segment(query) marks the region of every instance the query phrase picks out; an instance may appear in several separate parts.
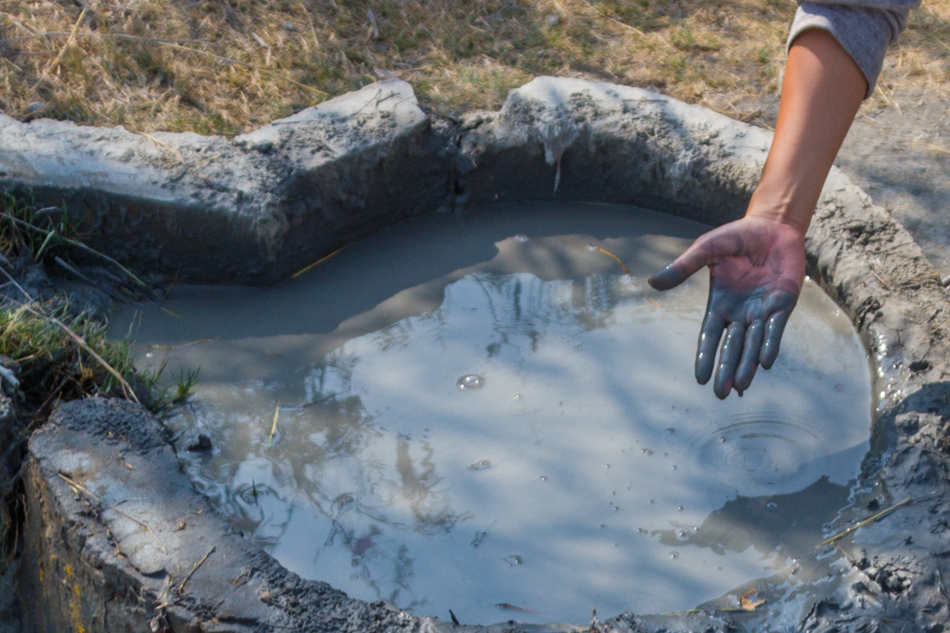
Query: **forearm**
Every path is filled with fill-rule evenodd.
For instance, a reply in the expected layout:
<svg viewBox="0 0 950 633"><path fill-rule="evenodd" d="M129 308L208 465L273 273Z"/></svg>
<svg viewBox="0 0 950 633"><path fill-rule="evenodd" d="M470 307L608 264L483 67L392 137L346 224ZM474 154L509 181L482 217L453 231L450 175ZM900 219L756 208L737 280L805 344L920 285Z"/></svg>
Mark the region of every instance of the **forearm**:
<svg viewBox="0 0 950 633"><path fill-rule="evenodd" d="M791 46L787 62L778 119L773 142L758 186L751 199L747 215L774 219L794 227L804 234L809 225L824 182L867 89L867 83L863 73L851 57L829 32L813 29L802 33Z"/></svg>

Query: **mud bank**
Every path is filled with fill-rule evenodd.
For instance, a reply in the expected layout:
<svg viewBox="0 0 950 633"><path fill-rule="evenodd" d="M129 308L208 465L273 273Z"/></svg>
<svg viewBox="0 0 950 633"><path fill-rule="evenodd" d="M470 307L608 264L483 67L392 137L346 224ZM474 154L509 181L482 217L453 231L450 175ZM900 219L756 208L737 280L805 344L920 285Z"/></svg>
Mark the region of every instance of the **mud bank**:
<svg viewBox="0 0 950 633"><path fill-rule="evenodd" d="M402 218L496 201L560 199L637 204L715 225L742 214L766 155L770 133L644 90L568 79L540 78L511 93L502 110L449 121L426 116L405 82L378 83L230 141L187 134L142 135L41 120L26 125L0 117L0 176L8 185L31 189L39 204L66 205L98 246L139 272L204 283L263 283L280 279L347 243ZM509 622L488 627L456 625L350 599L323 583L302 581L234 533L179 472L177 459L157 422L127 402L91 400L61 406L47 427L33 435L23 473L29 500L21 588L36 630L266 631L271 630L577 630L565 625L529 626ZM950 618L948 603L950 506L948 502L950 358L950 305L936 273L908 234L837 170L832 170L807 239L809 273L852 317L877 365L874 389L881 401L862 480L834 532L908 497L912 501L882 519L814 552L830 577L798 584L794 571L755 584L768 602L753 612L728 611L715 604L694 613L662 616L619 615L590 624L590 630L631 632L688 630L943 631Z"/></svg>

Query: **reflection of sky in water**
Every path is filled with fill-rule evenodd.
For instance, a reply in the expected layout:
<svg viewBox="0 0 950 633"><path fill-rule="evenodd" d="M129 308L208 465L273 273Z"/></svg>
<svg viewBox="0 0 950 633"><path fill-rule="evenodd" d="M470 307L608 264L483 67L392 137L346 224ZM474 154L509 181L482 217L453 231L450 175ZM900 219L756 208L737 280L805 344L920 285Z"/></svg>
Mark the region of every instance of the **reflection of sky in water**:
<svg viewBox="0 0 950 633"><path fill-rule="evenodd" d="M846 319L809 283L789 328L779 360L770 372L760 372L746 396L721 402L692 378L692 358L706 293L702 279L663 295L648 290L643 280L657 258L646 255L649 240L629 238L596 241L622 257L634 276L621 275L610 258L578 248L576 240L556 244L548 239L503 239L493 263L443 281L441 302L413 311L399 293L373 307L371 315L397 315L349 336L259 333L176 350L172 359L185 365L201 362L206 380L193 404L172 421L190 436L209 432L217 448L214 457L187 457L189 473L218 505L294 572L328 581L357 598L386 600L447 619L449 608L467 623L505 620L584 622L594 606L603 615L688 609L741 583L775 571L820 539L820 525L846 502L848 484L866 451L870 416L869 378L862 350ZM532 248L583 261L569 275L498 270L498 261ZM250 377L245 372L227 380L228 348L239 350L233 358L286 357L286 369ZM267 439L277 401L283 402L276 437ZM148 339L149 317L145 315L137 339ZM538 612L499 610L501 602Z"/></svg>

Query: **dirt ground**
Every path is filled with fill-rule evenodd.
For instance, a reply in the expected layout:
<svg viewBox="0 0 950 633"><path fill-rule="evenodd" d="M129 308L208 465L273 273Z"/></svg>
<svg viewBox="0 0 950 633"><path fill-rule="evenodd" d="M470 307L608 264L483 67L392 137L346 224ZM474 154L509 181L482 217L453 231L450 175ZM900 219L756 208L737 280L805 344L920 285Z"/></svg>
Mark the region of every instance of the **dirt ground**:
<svg viewBox="0 0 950 633"><path fill-rule="evenodd" d="M943 94L916 89L896 90L889 105L861 111L839 155L837 164L880 205L884 206L914 237L942 277L950 274L950 159L950 102Z"/></svg>

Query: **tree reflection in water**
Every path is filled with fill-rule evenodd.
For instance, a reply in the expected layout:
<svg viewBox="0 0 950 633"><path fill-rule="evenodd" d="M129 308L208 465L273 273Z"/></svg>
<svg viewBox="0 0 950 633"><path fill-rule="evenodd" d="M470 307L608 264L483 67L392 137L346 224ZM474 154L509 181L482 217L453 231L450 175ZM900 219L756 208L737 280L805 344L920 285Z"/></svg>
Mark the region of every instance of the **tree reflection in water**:
<svg viewBox="0 0 950 633"><path fill-rule="evenodd" d="M816 508L823 497L836 507L861 465L870 421L870 390L864 353L847 320L810 284L784 338L782 359L745 396L720 402L692 378L692 360L707 287L700 278L654 300L643 280L689 240L661 236L686 232L680 223L666 232L653 215L618 214L601 234L633 236L598 239L569 232L517 238L505 236L546 230L559 216L548 210L535 229L513 208L483 224L499 234L488 260L454 218L433 218L429 241L370 240L360 254L356 244L315 271L314 282L215 296L208 313L206 291L193 293L205 320L182 318L171 330L179 341L217 336L203 323L227 324L221 339L173 350L178 363L202 367L199 395L171 422L188 442L199 432L213 437L214 455L185 455L189 475L237 526L301 576L324 580L358 598L385 600L445 619L449 607L463 622L493 622L513 617L494 605L515 605L518 620L584 622L594 606L602 613L667 611L688 608L781 566L807 538L771 519L792 507ZM565 222L591 225L600 210L568 211ZM587 243L616 254L633 274L624 275L615 261ZM268 437L278 402L281 414L273 442ZM188 316L191 303L167 308ZM429 264L434 249L446 260ZM405 287L388 279L413 278Z"/></svg>

